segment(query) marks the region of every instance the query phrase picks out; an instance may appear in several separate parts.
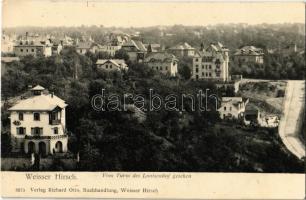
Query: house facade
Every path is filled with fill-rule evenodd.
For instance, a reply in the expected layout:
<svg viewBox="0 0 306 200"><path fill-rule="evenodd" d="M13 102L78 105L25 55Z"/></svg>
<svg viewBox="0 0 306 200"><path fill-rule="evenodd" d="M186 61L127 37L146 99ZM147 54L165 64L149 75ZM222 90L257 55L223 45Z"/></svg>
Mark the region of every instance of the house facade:
<svg viewBox="0 0 306 200"><path fill-rule="evenodd" d="M16 56L24 56L31 55L36 57L37 56L43 56L47 57L52 55L52 45L49 40L45 41L26 40L20 40L14 46L13 51Z"/></svg>
<svg viewBox="0 0 306 200"><path fill-rule="evenodd" d="M176 76L178 72L178 59L173 55L168 53L160 52L157 52L153 53L149 53L146 57L144 63L148 65L151 69L158 71L163 74L166 74L172 76Z"/></svg>
<svg viewBox="0 0 306 200"><path fill-rule="evenodd" d="M195 48L194 48L190 45L188 43L184 42L185 43L181 43L174 46L168 49L167 48L167 52L168 52L175 55L177 57L193 57L195 54Z"/></svg>
<svg viewBox="0 0 306 200"><path fill-rule="evenodd" d="M109 44L104 44L106 45L100 45L98 51L100 52L104 52L109 55L109 56L114 57L116 52L117 51L121 49L121 46Z"/></svg>
<svg viewBox="0 0 306 200"><path fill-rule="evenodd" d="M198 51L194 55L193 60L192 79L197 80L207 80L220 81L224 82L230 80L229 73L229 56L228 54L229 50L220 43L215 43L217 44L210 44L206 49L202 48Z"/></svg>
<svg viewBox="0 0 306 200"><path fill-rule="evenodd" d="M11 133L11 137L12 151L14 152L35 153L43 155L58 153L67 152L68 136L66 130L66 116L65 109L67 105L64 101L53 94L48 94L44 88L39 85L31 89L32 94L29 98L20 100L17 104L8 109L10 111Z"/></svg>
<svg viewBox="0 0 306 200"><path fill-rule="evenodd" d="M8 35L4 34L2 35L1 46L1 52L4 53L11 53L13 52L14 42Z"/></svg>
<svg viewBox="0 0 306 200"><path fill-rule="evenodd" d="M98 69L100 69L108 71L119 71L126 70L129 68L123 59L98 59L96 63Z"/></svg>
<svg viewBox="0 0 306 200"><path fill-rule="evenodd" d="M248 99L244 99L241 97L222 97L221 101L221 105L219 109L218 109L220 116L221 119L242 119L244 116L246 106L249 100Z"/></svg>
<svg viewBox="0 0 306 200"><path fill-rule="evenodd" d="M147 50L144 45L141 41L134 40L130 40L122 45L122 49L126 51L129 57L130 61L135 62L143 62L145 58L145 56L147 52Z"/></svg>
<svg viewBox="0 0 306 200"><path fill-rule="evenodd" d="M84 55L88 52L95 53L99 50L99 46L96 44L90 41L86 41L88 42L78 42L77 47L76 45L76 49L77 53Z"/></svg>
<svg viewBox="0 0 306 200"><path fill-rule="evenodd" d="M263 64L264 62L264 54L262 49L252 46L245 46L239 49L235 52L234 57L235 62L243 64L248 63L252 63Z"/></svg>

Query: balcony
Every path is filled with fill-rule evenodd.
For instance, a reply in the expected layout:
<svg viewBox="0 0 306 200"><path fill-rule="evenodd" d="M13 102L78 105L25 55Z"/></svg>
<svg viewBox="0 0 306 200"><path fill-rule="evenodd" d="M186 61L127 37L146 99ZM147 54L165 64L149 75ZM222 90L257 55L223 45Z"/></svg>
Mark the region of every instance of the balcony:
<svg viewBox="0 0 306 200"><path fill-rule="evenodd" d="M25 139L31 140L35 140L48 139L61 139L66 138L69 136L65 134L66 135L55 135L51 136L39 135L25 135Z"/></svg>
<svg viewBox="0 0 306 200"><path fill-rule="evenodd" d="M50 124L53 125L58 125L62 122L61 121L60 119L55 119L57 120L50 120Z"/></svg>

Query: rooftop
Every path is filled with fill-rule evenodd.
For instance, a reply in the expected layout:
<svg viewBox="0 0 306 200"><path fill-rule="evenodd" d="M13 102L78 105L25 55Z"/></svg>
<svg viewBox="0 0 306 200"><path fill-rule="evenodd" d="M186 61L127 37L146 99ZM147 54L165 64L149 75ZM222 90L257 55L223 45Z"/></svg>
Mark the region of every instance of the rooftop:
<svg viewBox="0 0 306 200"><path fill-rule="evenodd" d="M96 63L97 64L102 65L107 62L110 62L119 67L124 66L122 65L126 65L125 61L122 59L98 59Z"/></svg>
<svg viewBox="0 0 306 200"><path fill-rule="evenodd" d="M262 49L260 48L258 48L254 46L245 46L237 50L235 54L233 55L252 55L257 56L262 55L264 54Z"/></svg>
<svg viewBox="0 0 306 200"><path fill-rule="evenodd" d="M51 111L55 109L57 107L64 108L68 105L63 100L56 96L52 94L43 94L36 96L32 96L26 99L20 101L15 105L8 109L10 111Z"/></svg>
<svg viewBox="0 0 306 200"><path fill-rule="evenodd" d="M172 54L167 53L163 52L152 52L154 53L150 53L146 56L145 61L145 62L149 62L160 61L160 62L171 61L175 60L178 61L178 59Z"/></svg>
<svg viewBox="0 0 306 200"><path fill-rule="evenodd" d="M196 49L194 48L186 42L182 43L180 43L168 49L173 50L192 50Z"/></svg>
<svg viewBox="0 0 306 200"><path fill-rule="evenodd" d="M142 51L147 51L146 47L144 45L141 41L133 40L131 40L122 45L122 47L136 47L137 50Z"/></svg>

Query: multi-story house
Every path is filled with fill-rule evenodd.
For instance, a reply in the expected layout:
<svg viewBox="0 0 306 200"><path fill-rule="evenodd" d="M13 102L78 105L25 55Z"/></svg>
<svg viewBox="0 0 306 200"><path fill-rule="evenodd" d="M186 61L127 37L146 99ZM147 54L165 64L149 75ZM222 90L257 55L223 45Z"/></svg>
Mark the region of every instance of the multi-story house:
<svg viewBox="0 0 306 200"><path fill-rule="evenodd" d="M185 42L183 43L181 43L174 46L168 49L167 48L167 52L168 52L175 55L175 56L180 57L193 57L195 54L195 48L194 48L187 43Z"/></svg>
<svg viewBox="0 0 306 200"><path fill-rule="evenodd" d="M130 40L122 45L122 49L126 51L129 57L130 61L135 62L143 62L146 54L147 52L147 50L144 45L141 41L134 40Z"/></svg>
<svg viewBox="0 0 306 200"><path fill-rule="evenodd" d="M76 45L76 49L77 53L85 55L83 54L86 54L87 52L96 53L99 49L99 45L90 41L86 41L88 42L78 42L77 47Z"/></svg>
<svg viewBox="0 0 306 200"><path fill-rule="evenodd" d="M206 80L221 81L226 82L224 81L229 81L229 56L228 54L229 50L220 43L215 43L217 44L210 44L206 49L202 46L200 50L196 52L194 57L193 58L193 62L192 79L197 80L201 80L199 79Z"/></svg>
<svg viewBox="0 0 306 200"><path fill-rule="evenodd" d="M126 70L129 68L123 59L98 59L96 63L98 69L102 69L108 71L113 71L117 70L118 71Z"/></svg>
<svg viewBox="0 0 306 200"><path fill-rule="evenodd" d="M253 63L262 64L264 63L264 54L262 49L261 48L257 48L253 46L245 46L239 49L235 52L234 57L235 62L243 64L249 63Z"/></svg>
<svg viewBox="0 0 306 200"><path fill-rule="evenodd" d="M220 108L218 109L220 116L221 119L241 119L244 117L244 113L246 108L246 106L249 100L241 97L222 97L221 104Z"/></svg>
<svg viewBox="0 0 306 200"><path fill-rule="evenodd" d="M164 46L163 46L159 44L153 44L149 43L151 44L144 44L149 54L149 52L159 52L164 51Z"/></svg>
<svg viewBox="0 0 306 200"><path fill-rule="evenodd" d="M65 109L67 105L63 100L53 94L49 94L42 86L37 85L37 86L31 89L31 96L25 99L20 100L17 104L8 109L10 112L11 130L10 128L11 136L12 151L16 152L35 153L43 155L65 152L67 152L67 147L68 137L66 131L65 119L66 119Z"/></svg>
<svg viewBox="0 0 306 200"><path fill-rule="evenodd" d="M16 56L24 56L31 55L36 57L37 56L43 56L47 57L52 55L52 45L49 40L45 41L27 40L20 40L14 46L13 51Z"/></svg>
<svg viewBox="0 0 306 200"><path fill-rule="evenodd" d="M144 63L148 65L151 69L158 71L163 74L166 74L172 76L176 76L178 71L178 59L172 54L161 52L148 53L144 61Z"/></svg>
<svg viewBox="0 0 306 200"><path fill-rule="evenodd" d="M61 50L62 52L63 46L63 42L64 41L60 40L53 39L52 42L52 48L51 46L52 51L52 55L56 55L60 54Z"/></svg>
<svg viewBox="0 0 306 200"><path fill-rule="evenodd" d="M13 51L14 42L8 35L4 34L2 35L1 46L1 52L4 53L12 53Z"/></svg>
<svg viewBox="0 0 306 200"><path fill-rule="evenodd" d="M122 48L121 47L121 46L110 44L106 44L104 45L100 45L98 51L100 52L104 52L108 55L112 57L114 57L116 52L117 51Z"/></svg>

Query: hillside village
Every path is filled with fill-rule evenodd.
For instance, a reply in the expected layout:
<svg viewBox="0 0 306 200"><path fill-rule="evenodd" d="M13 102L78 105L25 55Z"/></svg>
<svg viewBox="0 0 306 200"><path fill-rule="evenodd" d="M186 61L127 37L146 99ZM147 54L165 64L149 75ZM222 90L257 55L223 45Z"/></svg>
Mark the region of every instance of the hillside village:
<svg viewBox="0 0 306 200"><path fill-rule="evenodd" d="M31 168L31 164L15 167L11 164L6 165L18 170L25 168L29 170L54 167L64 170L85 170L88 163L95 162L90 166L91 170L135 170L132 165L124 164L126 160L132 160L137 164L141 163L136 170L162 170L217 171L279 172L288 170L294 172L304 169L300 161L288 153L278 136L278 128L281 117L287 79L298 79L304 76L301 70L305 67L305 50L298 40L282 48L265 46L260 42L251 40L234 48L226 46L225 39L202 40L206 32L216 27L207 27L206 30L193 29L192 34L189 39L179 41L172 29L157 28L157 37L146 31L106 31L101 34L47 34L26 31L18 34L10 30L2 34L1 58L2 94L2 152L9 162L10 158L19 157L27 159L26 163L39 159L47 163ZM95 112L89 104L93 95L100 94L103 87L113 94L145 94L145 101L149 100L147 92L150 87L162 95L174 94L179 95L183 93L192 94L201 88L217 95L217 109L214 101L207 102L210 112L193 111L191 101L182 102L184 110L179 112L163 110L156 112L147 112L128 102L129 111L119 112ZM275 163L269 163L262 158L273 153ZM177 40L170 46L163 40ZM255 146L261 146L255 154ZM286 158L277 161L281 155ZM180 150L181 154L174 153ZM213 141L214 146L208 142Z"/></svg>

